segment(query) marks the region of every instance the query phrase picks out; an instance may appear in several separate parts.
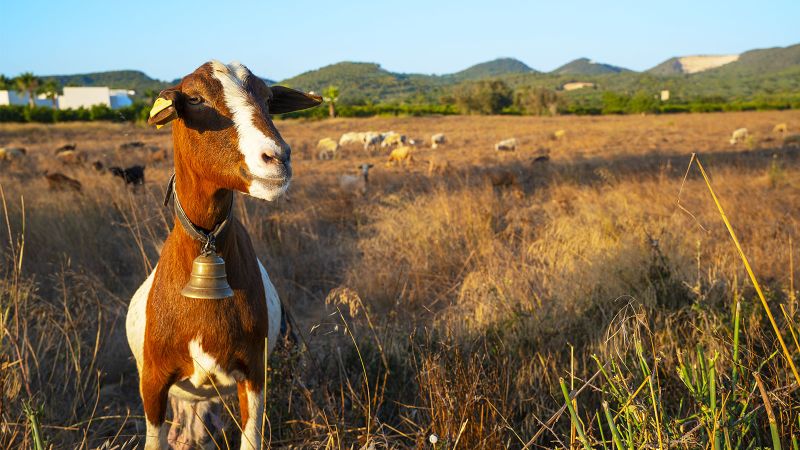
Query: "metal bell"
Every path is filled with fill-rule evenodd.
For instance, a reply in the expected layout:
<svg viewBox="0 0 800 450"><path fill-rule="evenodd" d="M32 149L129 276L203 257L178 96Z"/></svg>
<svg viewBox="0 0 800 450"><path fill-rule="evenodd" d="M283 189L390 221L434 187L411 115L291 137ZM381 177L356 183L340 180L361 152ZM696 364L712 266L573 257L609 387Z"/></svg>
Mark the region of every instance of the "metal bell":
<svg viewBox="0 0 800 450"><path fill-rule="evenodd" d="M188 282L181 292L182 295L189 298L202 299L220 299L232 297L234 293L227 281L224 259L214 252L204 255L202 254L194 259L193 264L192 271Z"/></svg>

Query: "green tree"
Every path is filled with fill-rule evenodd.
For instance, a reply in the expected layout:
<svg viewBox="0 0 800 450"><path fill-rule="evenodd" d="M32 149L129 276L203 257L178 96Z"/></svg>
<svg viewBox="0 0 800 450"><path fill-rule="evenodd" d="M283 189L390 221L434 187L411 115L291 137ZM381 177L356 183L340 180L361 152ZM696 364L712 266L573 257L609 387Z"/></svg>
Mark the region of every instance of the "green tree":
<svg viewBox="0 0 800 450"><path fill-rule="evenodd" d="M602 101L602 114L624 114L628 109L628 105L631 99L626 95L610 91L603 92Z"/></svg>
<svg viewBox="0 0 800 450"><path fill-rule="evenodd" d="M560 96L554 91L541 87L536 87L532 88L528 87L519 89L514 92L514 106L519 109L522 113L530 115L556 115L560 106L562 106L563 102Z"/></svg>
<svg viewBox="0 0 800 450"><path fill-rule="evenodd" d="M35 96L42 81L31 72L25 72L15 78L16 90L20 93L28 93L29 107L32 108L35 106Z"/></svg>
<svg viewBox="0 0 800 450"><path fill-rule="evenodd" d="M12 84L12 80L2 74L0 74L0 90L7 90Z"/></svg>
<svg viewBox="0 0 800 450"><path fill-rule="evenodd" d="M329 85L323 92L323 99L328 103L329 115L330 118L334 118L336 116L335 105L338 100L339 94L339 89L337 86Z"/></svg>
<svg viewBox="0 0 800 450"><path fill-rule="evenodd" d="M45 82L41 85L37 91L38 93L43 94L52 101L53 109L59 108L57 102L60 89L59 85L56 81L51 79Z"/></svg>
<svg viewBox="0 0 800 450"><path fill-rule="evenodd" d="M659 101L655 94L650 94L645 91L639 91L629 100L627 111L633 113L653 113L658 112L660 108Z"/></svg>
<svg viewBox="0 0 800 450"><path fill-rule="evenodd" d="M498 114L505 108L513 104L512 91L508 85L500 80L486 80L462 85L455 93L455 99L461 113L475 114Z"/></svg>

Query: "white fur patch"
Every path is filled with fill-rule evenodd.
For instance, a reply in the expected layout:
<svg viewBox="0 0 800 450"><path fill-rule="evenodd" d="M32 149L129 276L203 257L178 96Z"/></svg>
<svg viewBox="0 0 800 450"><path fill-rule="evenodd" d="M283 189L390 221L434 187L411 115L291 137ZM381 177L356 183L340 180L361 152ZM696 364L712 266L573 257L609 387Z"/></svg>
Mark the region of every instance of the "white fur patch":
<svg viewBox="0 0 800 450"><path fill-rule="evenodd" d="M213 384L218 388L230 386L235 384L243 378L243 374L235 371L230 373L224 370L218 363L214 357L204 351L202 347L202 337L196 337L190 341L188 346L190 358L193 362L194 370L189 380L192 385L198 388L211 383L210 379L213 375L215 379Z"/></svg>
<svg viewBox="0 0 800 450"><path fill-rule="evenodd" d="M243 155L249 171L255 178L251 183L249 195L266 200L273 200L285 192L288 187L288 181L279 185L270 181L282 176L280 170L273 164L267 164L262 158L262 154L273 156L281 153L282 149L276 142L253 125L254 116L258 113L250 102L249 94L244 87L244 82L249 72L246 67L238 63L225 65L217 61L212 61L213 76L222 84L226 105L231 112L234 124L237 130L239 139L239 150Z"/></svg>
<svg viewBox="0 0 800 450"><path fill-rule="evenodd" d="M130 303L126 318L126 332L129 345L136 361L138 371L141 372L143 361L143 352L146 317L146 309L147 299L153 283L156 267L147 278L137 290L133 296Z"/></svg>
<svg viewBox="0 0 800 450"><path fill-rule="evenodd" d="M281 304L276 289L270 280L266 270L260 260L257 260L260 268L265 294L268 311L268 354L270 354L277 343L280 330L281 317L282 315Z"/></svg>
<svg viewBox="0 0 800 450"><path fill-rule="evenodd" d="M242 437L240 447L241 450L246 450L261 449L262 435L262 416L264 412L263 393L260 391L254 391L247 388L247 398L248 418L247 422L243 424Z"/></svg>
<svg viewBox="0 0 800 450"><path fill-rule="evenodd" d="M160 450L168 448L167 442L166 429L161 425L157 425L151 424L150 420L146 419L146 425L145 450Z"/></svg>

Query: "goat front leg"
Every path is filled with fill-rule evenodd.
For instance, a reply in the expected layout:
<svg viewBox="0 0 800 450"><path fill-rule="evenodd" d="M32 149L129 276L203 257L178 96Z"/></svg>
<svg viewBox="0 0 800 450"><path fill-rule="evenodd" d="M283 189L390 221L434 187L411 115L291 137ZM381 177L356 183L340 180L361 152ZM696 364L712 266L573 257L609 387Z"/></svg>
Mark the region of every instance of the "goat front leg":
<svg viewBox="0 0 800 450"><path fill-rule="evenodd" d="M264 390L263 381L258 378L263 376L263 366L260 374L256 371L256 373L237 384L238 395L240 406L242 425L242 434L240 446L240 450L261 450L264 436L263 435L263 426L264 402L263 398Z"/></svg>
<svg viewBox="0 0 800 450"><path fill-rule="evenodd" d="M154 369L145 362L141 375L140 390L144 408L146 420L146 431L145 450L162 450L167 449L167 439L166 430L164 426L169 388L170 384L169 376Z"/></svg>

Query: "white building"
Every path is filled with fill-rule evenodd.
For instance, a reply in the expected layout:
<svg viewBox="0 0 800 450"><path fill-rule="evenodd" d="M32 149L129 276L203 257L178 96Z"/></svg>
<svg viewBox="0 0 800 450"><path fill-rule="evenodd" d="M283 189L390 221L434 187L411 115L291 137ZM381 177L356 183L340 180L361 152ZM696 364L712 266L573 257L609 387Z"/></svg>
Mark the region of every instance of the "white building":
<svg viewBox="0 0 800 450"><path fill-rule="evenodd" d="M0 106L12 105L29 106L29 96L27 92L20 92L13 90L0 90ZM37 95L34 100L36 106L45 107L53 107L53 103L52 100L47 98L44 94Z"/></svg>
<svg viewBox="0 0 800 450"><path fill-rule="evenodd" d="M131 96L135 94L133 90L117 89L111 89L107 87L63 87L63 95L59 95L57 101L58 109L76 109L82 107L87 108L100 104L116 109L132 105ZM0 90L0 105L28 105L28 94L10 90ZM35 98L36 106L53 107L53 101L42 94Z"/></svg>
<svg viewBox="0 0 800 450"><path fill-rule="evenodd" d="M131 105L133 101L129 98L135 92L122 89L111 89L107 87L63 87L63 94L58 98L59 109L76 109L81 107L88 108L94 105L104 105L116 109Z"/></svg>
<svg viewBox="0 0 800 450"><path fill-rule="evenodd" d="M59 95L58 103L60 109L76 109L82 107L86 108L100 104L105 105L110 107L110 96L108 87L63 87L63 95Z"/></svg>
<svg viewBox="0 0 800 450"><path fill-rule="evenodd" d="M668 90L661 90L660 95L660 100L663 101L668 101L670 97L670 91Z"/></svg>

